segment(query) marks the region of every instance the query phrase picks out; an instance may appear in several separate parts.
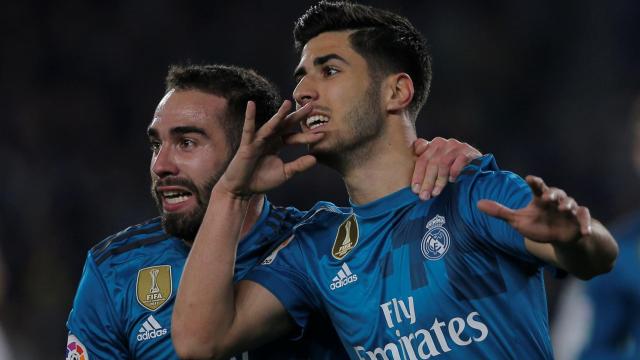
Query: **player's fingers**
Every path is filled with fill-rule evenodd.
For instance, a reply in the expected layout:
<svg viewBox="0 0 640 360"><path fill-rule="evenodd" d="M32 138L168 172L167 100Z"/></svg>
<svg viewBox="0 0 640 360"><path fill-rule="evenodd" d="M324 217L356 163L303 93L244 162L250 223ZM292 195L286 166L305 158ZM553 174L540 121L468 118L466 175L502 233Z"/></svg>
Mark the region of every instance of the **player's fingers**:
<svg viewBox="0 0 640 360"><path fill-rule="evenodd" d="M300 122L306 120L308 116L313 109L312 103L309 102L295 111L286 116L283 122L282 121L282 126L287 129L292 129L299 128Z"/></svg>
<svg viewBox="0 0 640 360"><path fill-rule="evenodd" d="M551 203L551 202L559 204L564 201L567 197L567 194L561 189L553 187L552 187L550 188L549 188L543 193L541 198L544 202Z"/></svg>
<svg viewBox="0 0 640 360"><path fill-rule="evenodd" d="M576 211L576 215L580 226L581 235L586 236L591 235L592 231L592 220L590 214L589 208L580 205Z"/></svg>
<svg viewBox="0 0 640 360"><path fill-rule="evenodd" d="M429 142L428 146L421 155L419 161L424 161L424 175L420 183L419 197L423 200L427 200L431 198L435 186L439 171L438 162L443 155L443 151L448 141L441 137L436 137Z"/></svg>
<svg viewBox="0 0 640 360"><path fill-rule="evenodd" d="M515 211L503 205L491 200L481 200L477 202L477 207L482 211L491 216L499 218L511 223L515 216Z"/></svg>
<svg viewBox="0 0 640 360"><path fill-rule="evenodd" d="M530 187L535 197L536 196L541 196L543 192L547 190L548 187L546 185L543 180L539 177L531 175L526 176L526 181Z"/></svg>
<svg viewBox="0 0 640 360"><path fill-rule="evenodd" d="M316 158L311 155L304 155L290 162L284 164L284 175L287 180L294 176L294 175L307 170L316 164Z"/></svg>
<svg viewBox="0 0 640 360"><path fill-rule="evenodd" d="M576 200L569 196L567 196L561 201L559 201L558 206L558 210L563 211L568 211L574 214L576 213L578 206Z"/></svg>
<svg viewBox="0 0 640 360"><path fill-rule="evenodd" d="M438 172L438 165L431 161L426 167L425 175L421 184L419 197L423 200L427 200L431 198L432 192L434 187Z"/></svg>
<svg viewBox="0 0 640 360"><path fill-rule="evenodd" d="M438 196L446 185L449 179L450 168L455 160L455 155L450 153L440 158L438 166L438 172L432 193L433 196Z"/></svg>
<svg viewBox="0 0 640 360"><path fill-rule="evenodd" d="M427 149L429 146L429 141L425 139L419 138L418 138L413 144L414 155L419 156L423 154Z"/></svg>
<svg viewBox="0 0 640 360"><path fill-rule="evenodd" d="M292 103L288 100L285 100L281 105L277 112L257 131L256 136L257 140L263 141L270 137L275 135L281 127L283 120L291 107Z"/></svg>
<svg viewBox="0 0 640 360"><path fill-rule="evenodd" d="M318 141L324 137L325 133L312 133L309 132L305 133L296 133L290 134L283 136L284 143L289 145L293 145L306 144L304 145L312 144Z"/></svg>
<svg viewBox="0 0 640 360"><path fill-rule="evenodd" d="M423 152L423 154L419 156L416 160L413 173L411 182L412 186L412 191L417 194L420 194L421 186L423 182L425 175L426 168L428 163L428 159Z"/></svg>
<svg viewBox="0 0 640 360"><path fill-rule="evenodd" d="M245 116L242 134L241 139L241 145L246 145L252 142L255 134L255 103L252 101L248 101L245 112Z"/></svg>
<svg viewBox="0 0 640 360"><path fill-rule="evenodd" d="M481 154L469 153L462 155L458 155L451 166L449 173L449 177L448 182L455 182L462 171L468 164L476 158L481 156Z"/></svg>

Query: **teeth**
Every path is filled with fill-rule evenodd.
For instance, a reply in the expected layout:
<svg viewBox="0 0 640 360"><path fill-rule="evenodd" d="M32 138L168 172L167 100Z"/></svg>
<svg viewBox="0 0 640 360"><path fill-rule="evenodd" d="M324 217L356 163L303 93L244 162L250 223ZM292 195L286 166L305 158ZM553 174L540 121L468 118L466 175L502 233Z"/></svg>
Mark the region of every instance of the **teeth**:
<svg viewBox="0 0 640 360"><path fill-rule="evenodd" d="M166 191L162 193L165 200L166 202L170 204L176 204L187 200L191 195L191 194L187 192L173 191Z"/></svg>
<svg viewBox="0 0 640 360"><path fill-rule="evenodd" d="M185 201L190 197L188 196L186 196L182 195L184 196L170 197L166 197L165 200L170 204L176 204Z"/></svg>
<svg viewBox="0 0 640 360"><path fill-rule="evenodd" d="M314 129L320 126L321 126L329 121L329 119L327 116L319 115L314 115L307 118L306 123L307 127L310 129Z"/></svg>

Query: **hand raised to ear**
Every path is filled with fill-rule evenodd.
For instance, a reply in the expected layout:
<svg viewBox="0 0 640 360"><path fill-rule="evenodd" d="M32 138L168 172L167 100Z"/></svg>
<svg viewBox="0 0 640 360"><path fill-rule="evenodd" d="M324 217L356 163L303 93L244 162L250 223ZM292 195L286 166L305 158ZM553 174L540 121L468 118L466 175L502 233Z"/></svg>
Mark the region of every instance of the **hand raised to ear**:
<svg viewBox="0 0 640 360"><path fill-rule="evenodd" d="M242 135L239 148L226 170L216 185L217 189L222 189L238 197L247 198L256 193L263 193L280 185L296 174L306 170L315 165L316 159L311 155L302 156L289 162L284 162L276 153L286 144L308 144L317 141L323 137L323 133L303 133L291 134L290 129L308 116L312 109L311 105L306 105L288 115L292 103L288 100L283 102L277 113L259 129L255 130L255 102L248 101Z"/></svg>

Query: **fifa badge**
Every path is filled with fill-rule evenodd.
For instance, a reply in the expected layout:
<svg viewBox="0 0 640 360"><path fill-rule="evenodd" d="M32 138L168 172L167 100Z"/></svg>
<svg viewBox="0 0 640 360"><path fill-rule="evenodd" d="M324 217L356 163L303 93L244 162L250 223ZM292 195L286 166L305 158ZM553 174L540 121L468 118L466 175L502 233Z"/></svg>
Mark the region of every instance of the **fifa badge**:
<svg viewBox="0 0 640 360"><path fill-rule="evenodd" d="M427 231L422 239L421 246L421 251L424 257L429 260L439 260L445 255L449 248L450 244L450 233L444 228L445 220L443 216L437 215L426 224Z"/></svg>
<svg viewBox="0 0 640 360"><path fill-rule="evenodd" d="M335 259L341 260L357 245L359 234L358 225L354 214L352 214L339 226L333 246L332 250L332 254Z"/></svg>
<svg viewBox="0 0 640 360"><path fill-rule="evenodd" d="M136 290L137 300L140 305L149 310L154 311L161 307L172 295L172 280L171 265L161 265L139 269L136 284L137 282Z"/></svg>

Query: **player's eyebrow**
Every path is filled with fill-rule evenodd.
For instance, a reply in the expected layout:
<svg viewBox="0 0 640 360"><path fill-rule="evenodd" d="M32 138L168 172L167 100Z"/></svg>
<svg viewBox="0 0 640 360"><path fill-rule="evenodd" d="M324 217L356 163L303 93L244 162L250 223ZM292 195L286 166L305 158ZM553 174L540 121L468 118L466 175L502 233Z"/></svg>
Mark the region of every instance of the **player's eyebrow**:
<svg viewBox="0 0 640 360"><path fill-rule="evenodd" d="M330 60L334 59L345 63L348 65L350 65L348 61L342 57L337 54L333 53L330 54L314 58L313 65L316 66L322 65Z"/></svg>
<svg viewBox="0 0 640 360"><path fill-rule="evenodd" d="M158 136L158 131L154 128L151 127L147 128L147 134L149 138L157 138Z"/></svg>
<svg viewBox="0 0 640 360"><path fill-rule="evenodd" d="M343 62L348 65L351 65L348 61L339 55L334 53L333 53L322 56L316 57L313 61L313 66L318 66L322 65L331 60L337 60ZM294 72L293 77L297 80L307 74L306 69L301 65L296 68Z"/></svg>
<svg viewBox="0 0 640 360"><path fill-rule="evenodd" d="M170 130L171 135L182 135L190 133L194 133L202 135L208 138L208 136L204 129L199 127L193 126L178 126L180 127L175 127Z"/></svg>
<svg viewBox="0 0 640 360"><path fill-rule="evenodd" d="M172 136L188 134L189 133L196 133L208 138L209 137L205 130L202 128L194 126L178 126L180 127L175 127L170 130L170 133ZM150 127L147 129L147 133L150 138L157 138L159 137L157 129Z"/></svg>

